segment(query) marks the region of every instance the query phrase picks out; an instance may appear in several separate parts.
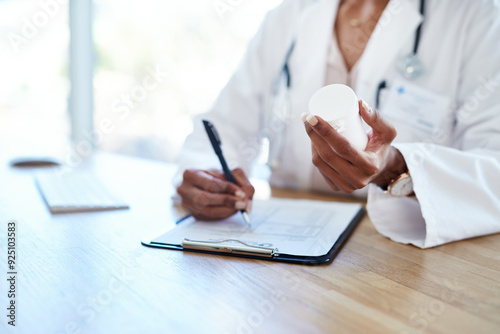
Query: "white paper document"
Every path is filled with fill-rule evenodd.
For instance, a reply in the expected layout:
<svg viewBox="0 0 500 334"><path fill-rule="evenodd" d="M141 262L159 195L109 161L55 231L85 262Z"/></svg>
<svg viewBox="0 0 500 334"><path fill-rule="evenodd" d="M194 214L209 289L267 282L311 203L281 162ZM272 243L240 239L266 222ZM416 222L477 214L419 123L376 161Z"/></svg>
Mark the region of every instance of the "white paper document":
<svg viewBox="0 0 500 334"><path fill-rule="evenodd" d="M199 221L192 218L183 221L171 230L151 242L172 245L181 245L183 240L187 239L191 240L213 242L229 239L237 240L248 245L270 248L274 248L278 254L286 254L300 256L319 256L327 254L343 232L362 209L360 204L330 202L306 200L282 199L273 198L266 200L254 200L253 211L250 215L251 226L247 225L239 212L227 219L219 221ZM237 241L226 241L225 243L231 245L239 244Z"/></svg>

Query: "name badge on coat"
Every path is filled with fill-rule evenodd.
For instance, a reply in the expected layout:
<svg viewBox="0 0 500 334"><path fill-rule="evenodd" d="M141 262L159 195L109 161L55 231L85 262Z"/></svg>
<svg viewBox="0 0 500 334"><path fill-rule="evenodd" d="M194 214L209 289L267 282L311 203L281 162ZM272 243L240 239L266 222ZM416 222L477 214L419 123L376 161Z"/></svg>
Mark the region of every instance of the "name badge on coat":
<svg viewBox="0 0 500 334"><path fill-rule="evenodd" d="M433 133L445 114L450 102L449 98L443 95L437 94L421 87L403 80L397 79L393 83L390 88L383 106L382 111L383 115L389 119L393 119L427 133Z"/></svg>

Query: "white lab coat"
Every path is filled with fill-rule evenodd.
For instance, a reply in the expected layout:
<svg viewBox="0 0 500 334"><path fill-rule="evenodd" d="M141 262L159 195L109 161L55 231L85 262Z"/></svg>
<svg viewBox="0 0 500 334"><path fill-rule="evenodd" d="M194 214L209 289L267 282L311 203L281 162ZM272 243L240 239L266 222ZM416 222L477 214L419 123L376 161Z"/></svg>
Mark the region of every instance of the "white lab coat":
<svg viewBox="0 0 500 334"><path fill-rule="evenodd" d="M398 242L409 243L424 248L470 237L500 232L500 13L498 2L483 0L426 0L426 12L418 54L426 73L411 82L433 92L451 98L454 107L443 110L438 132L431 135L389 118L399 132L394 144L404 156L414 183L416 198L396 198L386 194L377 186L369 185L367 207L368 215L379 232ZM220 133L226 158L232 167L243 166L246 170L258 152L263 121L266 117L272 84L280 70L292 40L296 35L296 45L290 60L291 79L291 118L288 125L281 167L273 172L269 182L275 186L310 190L312 169L310 140L300 119L300 113L308 111L308 102L312 94L324 85L327 54L339 0L290 0L268 13L259 31L250 44L243 61L218 98L210 112L201 116L212 121ZM390 0L358 64L359 70L355 88L356 95L374 106L378 83L385 79L389 87L394 80L401 77L395 66L396 60L413 50L415 31L422 19L418 10L419 0ZM192 134L188 137L179 158L180 170L187 168L220 168L198 117ZM383 115L384 95L382 91L380 111Z"/></svg>

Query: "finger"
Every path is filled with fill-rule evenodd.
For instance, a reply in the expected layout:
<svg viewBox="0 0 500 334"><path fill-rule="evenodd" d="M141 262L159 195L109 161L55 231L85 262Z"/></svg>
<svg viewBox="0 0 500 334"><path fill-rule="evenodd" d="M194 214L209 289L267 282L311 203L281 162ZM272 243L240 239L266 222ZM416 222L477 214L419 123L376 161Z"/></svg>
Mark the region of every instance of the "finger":
<svg viewBox="0 0 500 334"><path fill-rule="evenodd" d="M313 150L312 161L314 165L318 167L316 164L316 159L319 164L322 161L326 162L331 169L340 170L347 170L354 167L351 163L342 157L338 155L336 151L328 144L324 138L323 138L313 130L311 128L308 133L312 143ZM311 127L306 124L306 130Z"/></svg>
<svg viewBox="0 0 500 334"><path fill-rule="evenodd" d="M232 171L232 172L236 182L243 190L246 194L248 199L252 199L255 192L255 189L251 184L244 172L241 168L237 168Z"/></svg>
<svg viewBox="0 0 500 334"><path fill-rule="evenodd" d="M318 138L322 139L327 145L315 145L320 148L319 152L323 160L329 164L333 168L337 170L341 174L345 174L354 168L360 170L364 170L371 167L368 155L364 152L353 147L345 137L340 134L327 123L317 116L312 116L317 118L317 124L313 127L307 124L306 125L306 129L312 141L316 143L322 142ZM323 128L325 132L331 132L331 135L336 137L337 143L332 145L333 139L328 141L316 130L320 127ZM331 153L332 149L337 153L337 156ZM311 128L308 132L308 127Z"/></svg>
<svg viewBox="0 0 500 334"><path fill-rule="evenodd" d="M333 190L341 190L345 192L351 192L356 189L353 185L345 175L330 167L331 166L320 158L313 157L314 164L318 169L322 175Z"/></svg>
<svg viewBox="0 0 500 334"><path fill-rule="evenodd" d="M236 209L243 204L236 204L243 201L240 198L233 195L207 192L195 187L190 187L188 190L180 189L182 198L191 199L194 208L200 208L212 206L221 206Z"/></svg>
<svg viewBox="0 0 500 334"><path fill-rule="evenodd" d="M342 191L348 193L350 193L357 189L357 188L353 186L350 182L335 171L329 171L331 172L327 173L320 172L322 176L331 188L336 191Z"/></svg>
<svg viewBox="0 0 500 334"><path fill-rule="evenodd" d="M224 172L223 174L220 170L214 169L209 169L211 170L206 170L205 172L210 175L221 180L226 180L225 177Z"/></svg>
<svg viewBox="0 0 500 334"><path fill-rule="evenodd" d="M228 217L247 205L247 203L233 196L221 194L208 193L191 186L187 191L181 187L178 190L181 195L182 201L182 205L194 214L198 214L197 218L202 216L206 219L220 219Z"/></svg>
<svg viewBox="0 0 500 334"><path fill-rule="evenodd" d="M339 189L338 185L331 180L319 169L318 170L322 176L325 181L333 191L339 191ZM317 154L317 151L313 145L312 146L312 155Z"/></svg>
<svg viewBox="0 0 500 334"><path fill-rule="evenodd" d="M241 189L236 185L228 181L222 180L210 174L206 171L198 170L187 170L184 174L184 180L185 180L200 189L213 193L224 193L236 195Z"/></svg>
<svg viewBox="0 0 500 334"><path fill-rule="evenodd" d="M370 177L375 173L376 167L368 161L370 157L367 154L367 159L355 165L352 164L338 155L330 148L323 151L315 148L313 152L312 162L318 169L325 176L335 183L340 190L350 193L354 190L364 188L370 180Z"/></svg>
<svg viewBox="0 0 500 334"><path fill-rule="evenodd" d="M211 175L217 179L221 180L222 181L227 181L225 174L218 170L213 169L211 170L207 170L206 172L210 175ZM237 189L234 194L238 197L242 199L244 199L247 195L245 191L245 189L239 189L238 187L238 191Z"/></svg>
<svg viewBox="0 0 500 334"><path fill-rule="evenodd" d="M318 116L309 115L307 118L306 130L312 141L315 134L321 138L343 158L353 163L362 160L362 152L351 145L349 141L344 136L339 133L329 124L320 117Z"/></svg>
<svg viewBox="0 0 500 334"><path fill-rule="evenodd" d="M380 115L380 113L374 109L373 109L363 100L359 101L360 112L361 116L366 123L372 128L373 132L373 137L377 142L384 143L390 143L396 138L397 132L393 125Z"/></svg>
<svg viewBox="0 0 500 334"><path fill-rule="evenodd" d="M320 171L320 173L325 181L333 191L340 191L340 189L337 184L332 181Z"/></svg>

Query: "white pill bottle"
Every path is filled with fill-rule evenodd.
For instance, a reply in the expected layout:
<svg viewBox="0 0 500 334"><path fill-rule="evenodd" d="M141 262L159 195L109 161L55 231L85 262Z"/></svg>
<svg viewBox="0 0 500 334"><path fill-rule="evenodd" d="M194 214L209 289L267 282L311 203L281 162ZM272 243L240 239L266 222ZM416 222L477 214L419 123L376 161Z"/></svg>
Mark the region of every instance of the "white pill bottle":
<svg viewBox="0 0 500 334"><path fill-rule="evenodd" d="M361 150L365 149L367 145L368 139L359 111L358 98L352 89L346 85L338 84L332 84L323 87L314 93L309 102L309 112L313 115L319 116L329 123L337 132L341 134L350 141L351 145Z"/></svg>

